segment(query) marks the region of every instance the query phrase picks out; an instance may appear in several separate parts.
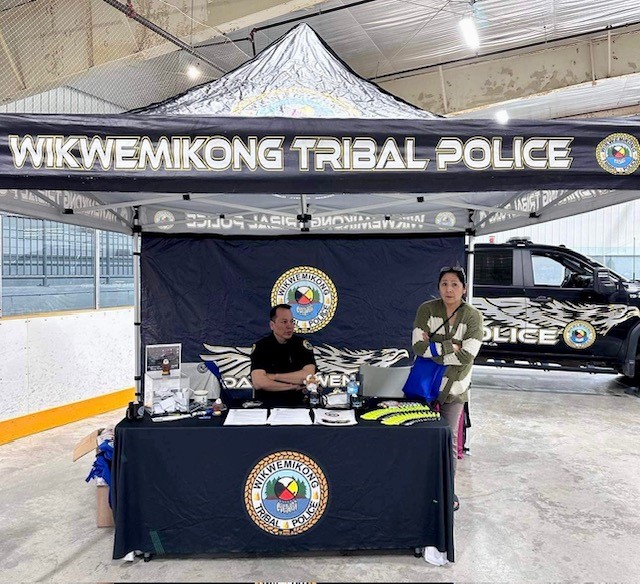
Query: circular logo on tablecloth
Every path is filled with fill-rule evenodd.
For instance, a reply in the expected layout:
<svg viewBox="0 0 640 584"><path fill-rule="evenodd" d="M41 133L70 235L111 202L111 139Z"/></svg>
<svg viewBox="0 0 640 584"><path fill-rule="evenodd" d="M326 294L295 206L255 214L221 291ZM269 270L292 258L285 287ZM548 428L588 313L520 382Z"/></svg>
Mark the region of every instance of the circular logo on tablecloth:
<svg viewBox="0 0 640 584"><path fill-rule="evenodd" d="M597 145L596 152L596 157L601 167L606 171L615 175L627 175L636 171L640 165L640 144L634 136L624 133L615 133L608 136Z"/></svg>
<svg viewBox="0 0 640 584"><path fill-rule="evenodd" d="M318 331L328 324L335 314L337 303L337 292L335 286L329 277L322 271L309 266L298 266L287 271L276 281L271 293L271 306L284 303L291 305L293 316L295 320L295 331L299 333L312 333Z"/></svg>
<svg viewBox="0 0 640 584"><path fill-rule="evenodd" d="M563 335L563 339L568 346L575 349L584 349L590 347L596 341L596 332L593 326L588 322L581 320L576 320L571 322L564 328Z"/></svg>
<svg viewBox="0 0 640 584"><path fill-rule="evenodd" d="M254 466L245 483L244 499L247 511L253 522L263 530L278 536L289 536L303 533L317 523L325 511L328 497L328 487L326 477L318 465L309 457L294 451L282 451L267 456Z"/></svg>

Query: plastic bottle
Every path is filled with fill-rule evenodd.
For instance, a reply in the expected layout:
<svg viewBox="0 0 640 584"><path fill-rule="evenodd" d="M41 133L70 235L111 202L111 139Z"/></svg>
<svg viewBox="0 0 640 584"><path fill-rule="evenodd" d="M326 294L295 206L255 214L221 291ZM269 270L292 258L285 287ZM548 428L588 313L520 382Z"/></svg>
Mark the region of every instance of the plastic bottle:
<svg viewBox="0 0 640 584"><path fill-rule="evenodd" d="M309 397L309 403L310 407L317 407L320 402L320 398L318 388L318 384L317 379L314 374L309 374L305 380L306 389L308 393Z"/></svg>
<svg viewBox="0 0 640 584"><path fill-rule="evenodd" d="M351 373L348 381L346 387L347 393L349 397L350 404L354 407L359 407L359 384L356 378L355 373Z"/></svg>
<svg viewBox="0 0 640 584"><path fill-rule="evenodd" d="M213 415L218 416L222 414L223 408L223 404L221 399L217 398L214 403L212 407L212 411Z"/></svg>
<svg viewBox="0 0 640 584"><path fill-rule="evenodd" d="M309 390L309 403L311 407L317 407L319 404L319 392L318 394L317 386L312 386Z"/></svg>

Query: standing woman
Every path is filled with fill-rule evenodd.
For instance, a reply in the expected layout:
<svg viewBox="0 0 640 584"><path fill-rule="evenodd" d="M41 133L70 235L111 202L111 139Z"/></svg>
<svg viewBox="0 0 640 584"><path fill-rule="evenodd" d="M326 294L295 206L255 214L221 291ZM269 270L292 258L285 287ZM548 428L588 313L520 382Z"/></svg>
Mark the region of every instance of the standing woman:
<svg viewBox="0 0 640 584"><path fill-rule="evenodd" d="M483 331L483 322L481 313L471 305L465 302L466 286L466 276L462 267L443 267L439 273L438 284L440 298L422 303L416 313L412 338L413 351L416 355L431 359L446 366L437 400L440 405L440 412L451 428L454 477L457 464L458 438L458 428L459 420L468 397L473 363L481 347ZM454 495L454 510L458 510L459 504L458 497Z"/></svg>

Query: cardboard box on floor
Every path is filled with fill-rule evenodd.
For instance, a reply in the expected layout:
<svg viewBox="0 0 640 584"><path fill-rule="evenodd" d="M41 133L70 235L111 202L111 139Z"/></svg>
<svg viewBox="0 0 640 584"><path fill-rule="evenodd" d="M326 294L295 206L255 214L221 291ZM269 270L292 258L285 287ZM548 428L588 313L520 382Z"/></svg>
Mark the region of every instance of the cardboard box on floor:
<svg viewBox="0 0 640 584"><path fill-rule="evenodd" d="M108 496L109 490L107 485L97 484L96 491L96 519L97 527L113 527L114 523L112 511L109 505ZM73 450L73 462L91 452L97 453L98 438L104 430L104 428L100 428L95 430L80 440L75 446Z"/></svg>

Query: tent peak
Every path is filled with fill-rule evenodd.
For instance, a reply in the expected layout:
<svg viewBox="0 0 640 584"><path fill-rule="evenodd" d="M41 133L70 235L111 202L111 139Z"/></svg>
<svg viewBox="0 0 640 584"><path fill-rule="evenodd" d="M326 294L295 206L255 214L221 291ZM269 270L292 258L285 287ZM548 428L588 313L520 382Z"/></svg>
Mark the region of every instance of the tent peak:
<svg viewBox="0 0 640 584"><path fill-rule="evenodd" d="M250 60L216 80L191 90L175 98L132 112L142 114L177 115L202 115L256 117L371 118L386 119L432 119L440 117L401 100L356 74L321 38L309 25L300 22Z"/></svg>

